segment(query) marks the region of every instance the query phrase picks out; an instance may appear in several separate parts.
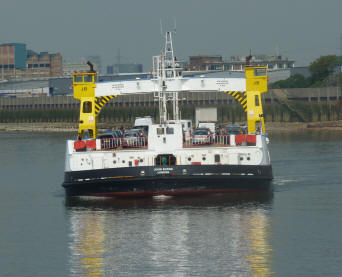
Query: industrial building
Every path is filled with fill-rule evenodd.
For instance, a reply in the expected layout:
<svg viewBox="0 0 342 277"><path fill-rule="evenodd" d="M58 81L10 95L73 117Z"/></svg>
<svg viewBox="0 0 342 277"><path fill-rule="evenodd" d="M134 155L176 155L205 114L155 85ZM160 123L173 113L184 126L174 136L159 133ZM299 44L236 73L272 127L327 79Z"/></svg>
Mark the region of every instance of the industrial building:
<svg viewBox="0 0 342 277"><path fill-rule="evenodd" d="M218 55L200 55L196 56L189 56L189 63L186 69L190 71L224 71L228 70L235 71L242 71L244 66L246 65L246 56L233 56L227 61L223 60L222 56ZM252 55L250 61L250 66L265 66L272 70L285 69L294 68L294 60L283 59L281 55Z"/></svg>
<svg viewBox="0 0 342 277"><path fill-rule="evenodd" d="M0 81L23 79L49 78L54 77L62 77L62 56L58 53L54 54L50 54L47 52L43 52L37 53L31 50L27 50L26 44L22 43L10 43L6 44L0 44Z"/></svg>

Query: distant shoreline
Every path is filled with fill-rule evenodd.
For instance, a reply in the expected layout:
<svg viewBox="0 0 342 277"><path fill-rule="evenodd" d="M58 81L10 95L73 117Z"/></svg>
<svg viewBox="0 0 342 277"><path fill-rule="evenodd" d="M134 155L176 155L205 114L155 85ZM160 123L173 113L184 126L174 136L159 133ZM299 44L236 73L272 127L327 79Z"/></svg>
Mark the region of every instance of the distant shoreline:
<svg viewBox="0 0 342 277"><path fill-rule="evenodd" d="M13 132L17 131L30 132L77 132L78 128L77 124L73 123L63 123L59 122L57 123L0 123L0 132ZM342 121L331 121L327 122L314 122L310 123L288 122L270 122L266 123L266 132L298 131L313 130L325 130L342 131ZM103 125L102 128L105 128ZM101 130L101 127L98 128Z"/></svg>

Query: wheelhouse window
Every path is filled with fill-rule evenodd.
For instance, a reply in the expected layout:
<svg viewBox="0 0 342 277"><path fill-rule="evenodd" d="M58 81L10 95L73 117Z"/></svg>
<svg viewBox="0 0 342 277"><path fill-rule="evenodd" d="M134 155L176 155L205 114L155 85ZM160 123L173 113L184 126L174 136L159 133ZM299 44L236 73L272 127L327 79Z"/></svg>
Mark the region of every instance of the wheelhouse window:
<svg viewBox="0 0 342 277"><path fill-rule="evenodd" d="M93 82L93 76L91 75L85 75L84 78L84 82Z"/></svg>
<svg viewBox="0 0 342 277"><path fill-rule="evenodd" d="M83 82L83 76L81 75L78 75L74 76L74 82Z"/></svg>
<svg viewBox="0 0 342 277"><path fill-rule="evenodd" d="M255 69L254 74L256 76L266 76L266 69Z"/></svg>

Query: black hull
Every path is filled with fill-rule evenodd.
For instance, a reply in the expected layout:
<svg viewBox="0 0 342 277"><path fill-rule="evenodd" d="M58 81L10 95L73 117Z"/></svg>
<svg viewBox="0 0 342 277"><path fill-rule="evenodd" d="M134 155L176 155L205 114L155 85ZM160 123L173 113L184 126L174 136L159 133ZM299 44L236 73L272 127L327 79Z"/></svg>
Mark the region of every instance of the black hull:
<svg viewBox="0 0 342 277"><path fill-rule="evenodd" d="M66 172L64 186L67 195L72 196L95 196L132 197L163 195L189 195L219 193L236 192L259 191L269 190L273 176L271 166L227 166L223 165L219 166L215 165L211 166L201 165L190 165L188 166L150 167L132 167L116 169L108 169Z"/></svg>

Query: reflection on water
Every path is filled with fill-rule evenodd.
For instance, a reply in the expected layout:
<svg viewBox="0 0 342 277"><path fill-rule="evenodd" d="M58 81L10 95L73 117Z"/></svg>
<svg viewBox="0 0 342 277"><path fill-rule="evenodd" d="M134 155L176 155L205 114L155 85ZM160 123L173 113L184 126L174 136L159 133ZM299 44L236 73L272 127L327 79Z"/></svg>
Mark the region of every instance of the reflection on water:
<svg viewBox="0 0 342 277"><path fill-rule="evenodd" d="M219 195L208 197L197 197L158 199L128 199L66 198L66 207L68 215L71 222L71 239L70 243L71 265L70 272L72 276L228 276L269 276L273 274L270 267L272 251L269 240L271 234L269 213L272 206L272 193L265 194Z"/></svg>
<svg viewBox="0 0 342 277"><path fill-rule="evenodd" d="M105 235L103 230L104 218L102 215L95 212L85 213L75 211L70 215L71 223L71 235L73 243L71 244L72 264L77 266L77 270L72 269L72 273L76 276L103 276L103 270L104 266L103 255L105 252Z"/></svg>
<svg viewBox="0 0 342 277"><path fill-rule="evenodd" d="M271 253L272 249L268 241L270 237L270 233L269 218L265 214L258 212L254 212L252 216L247 223L249 228L249 235L248 239L249 243L249 252L248 261L250 262L250 266L255 276L268 276L272 275L271 268L264 265L269 265L271 261Z"/></svg>
<svg viewBox="0 0 342 277"><path fill-rule="evenodd" d="M190 251L188 243L187 244L189 233L189 223L188 214L182 211L178 212L173 211L169 213L152 213L151 218L151 240L149 240L151 259L151 267L155 267L156 271L161 273L166 271L173 272L175 276L185 276L185 270L189 263L189 255ZM166 268L164 270L165 265L171 269L171 271Z"/></svg>

